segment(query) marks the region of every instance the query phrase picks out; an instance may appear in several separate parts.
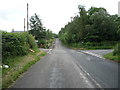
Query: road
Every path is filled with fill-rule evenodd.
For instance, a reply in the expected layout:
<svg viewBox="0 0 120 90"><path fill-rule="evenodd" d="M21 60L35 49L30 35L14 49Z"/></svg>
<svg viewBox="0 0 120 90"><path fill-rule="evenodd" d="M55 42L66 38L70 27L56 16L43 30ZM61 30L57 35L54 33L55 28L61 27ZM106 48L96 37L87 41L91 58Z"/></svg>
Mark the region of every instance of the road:
<svg viewBox="0 0 120 90"><path fill-rule="evenodd" d="M108 60L102 59L94 56L88 55L78 51L66 48L65 47L61 45L60 41L57 39L55 44L55 48L50 50L49 49L48 55L47 55L35 64L26 72L10 87L13 88L117 88L118 86L118 64L114 62L112 62Z"/></svg>
<svg viewBox="0 0 120 90"><path fill-rule="evenodd" d="M101 55L103 55L113 52L113 49L108 49L106 50L77 50L80 51L89 52L103 56Z"/></svg>

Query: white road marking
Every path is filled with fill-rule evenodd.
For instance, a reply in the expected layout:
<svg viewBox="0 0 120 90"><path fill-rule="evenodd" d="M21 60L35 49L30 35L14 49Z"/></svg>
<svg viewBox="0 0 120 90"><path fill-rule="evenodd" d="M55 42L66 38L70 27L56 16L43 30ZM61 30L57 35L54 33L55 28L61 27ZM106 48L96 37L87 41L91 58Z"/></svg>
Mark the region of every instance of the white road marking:
<svg viewBox="0 0 120 90"><path fill-rule="evenodd" d="M51 54L52 49L48 49L50 50L46 53Z"/></svg>
<svg viewBox="0 0 120 90"><path fill-rule="evenodd" d="M81 73L80 69L87 75L89 76L89 78L100 88L102 88L101 85L99 83L97 83L97 81L95 79L92 78L92 76L85 69L83 69L83 67L80 64L79 67L75 63L77 63L77 61L75 61L73 62L72 60L72 62L75 67L79 71L79 73L83 78L87 84L88 83L89 86L93 87L89 82L83 73ZM74 63L74 62L76 62ZM104 89L103 90L104 90Z"/></svg>
<svg viewBox="0 0 120 90"><path fill-rule="evenodd" d="M102 59L106 59L104 58L100 55L93 53L85 51L82 51L82 52L95 56Z"/></svg>
<svg viewBox="0 0 120 90"><path fill-rule="evenodd" d="M73 64L76 69L79 73L80 75L79 75L81 79L81 75L82 76L82 77L87 84L90 88L94 88L94 86L90 83L86 77L80 70L78 66L72 61Z"/></svg>

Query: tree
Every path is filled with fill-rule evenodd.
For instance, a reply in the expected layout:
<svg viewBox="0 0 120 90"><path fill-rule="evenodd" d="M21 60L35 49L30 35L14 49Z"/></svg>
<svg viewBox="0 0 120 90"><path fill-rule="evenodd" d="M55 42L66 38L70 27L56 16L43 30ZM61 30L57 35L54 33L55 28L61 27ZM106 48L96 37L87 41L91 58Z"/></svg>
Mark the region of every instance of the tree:
<svg viewBox="0 0 120 90"><path fill-rule="evenodd" d="M33 16L31 16L30 21L30 26L31 30L28 32L31 34L36 37L34 38L36 39L41 39L45 38L46 30L43 26L41 21L42 20L38 18L40 17L36 14Z"/></svg>
<svg viewBox="0 0 120 90"><path fill-rule="evenodd" d="M94 30L93 35L97 35L98 37L98 41L102 41L106 40L110 41L108 40L116 40L117 36L116 38L117 34L116 32L117 30L116 26L117 26L115 19L115 18L112 17L114 16L109 15L105 9L103 8L94 8L97 9L97 10L98 11L93 13L92 11L92 15L90 17L90 22L92 23L90 23L93 28L95 31ZM93 10L89 10L87 11L91 11Z"/></svg>
<svg viewBox="0 0 120 90"><path fill-rule="evenodd" d="M80 35L79 39L82 40L83 40L83 39L85 36L85 25L87 24L87 20L88 16L87 18L87 13L84 7L84 6L79 5L78 8L80 12L79 11L80 16L79 21L80 28L79 35Z"/></svg>
<svg viewBox="0 0 120 90"><path fill-rule="evenodd" d="M48 40L52 38L53 38L53 34L51 30L50 32L49 28L46 32L46 37L44 37Z"/></svg>
<svg viewBox="0 0 120 90"><path fill-rule="evenodd" d="M90 15L90 16L96 13L101 11L105 13L103 14L107 14L107 10L106 9L101 7L99 8L95 7L91 7L88 11L88 15Z"/></svg>
<svg viewBox="0 0 120 90"><path fill-rule="evenodd" d="M67 22L69 23L62 28L61 29L59 33L59 38L65 43L72 43L89 42L94 42L111 41L116 41L120 40L120 31L119 27L120 23L120 18L119 20L118 15L112 15L108 14L107 10L104 8L91 7L87 12L84 7L84 6L79 5L78 7L79 11L79 15L76 16L72 18L71 22Z"/></svg>

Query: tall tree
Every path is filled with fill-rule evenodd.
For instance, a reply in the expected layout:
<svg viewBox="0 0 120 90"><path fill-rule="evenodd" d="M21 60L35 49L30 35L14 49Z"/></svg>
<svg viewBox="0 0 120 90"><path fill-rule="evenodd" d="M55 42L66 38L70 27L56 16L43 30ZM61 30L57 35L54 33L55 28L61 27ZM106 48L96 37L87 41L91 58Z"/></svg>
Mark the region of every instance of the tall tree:
<svg viewBox="0 0 120 90"><path fill-rule="evenodd" d="M48 40L52 38L53 38L53 34L51 30L50 32L49 28L46 32L46 37L44 37Z"/></svg>
<svg viewBox="0 0 120 90"><path fill-rule="evenodd" d="M80 16L79 20L81 21L79 21L80 27L80 31L79 32L80 38L78 39L82 40L85 36L85 25L87 24L87 20L88 16L87 18L87 13L84 7L84 6L79 5L78 7Z"/></svg>
<svg viewBox="0 0 120 90"><path fill-rule="evenodd" d="M34 37L35 35L35 39L41 39L45 38L45 33L46 35L45 31L46 31L42 24L41 19L38 18L40 17L36 14L33 16L31 16L30 21L30 26L31 30L28 32L31 33Z"/></svg>
<svg viewBox="0 0 120 90"><path fill-rule="evenodd" d="M93 42L110 41L116 41L120 40L120 28L119 30L120 26L119 27L120 23L120 18L119 20L118 15L112 15L108 14L107 10L105 8L101 8L100 6L100 8L92 7L87 11L85 10L84 6L79 5L78 7L79 11L79 15L76 16L72 18L72 21L70 22L63 28L61 30L59 33L59 36L62 41L67 43L71 43L86 42Z"/></svg>

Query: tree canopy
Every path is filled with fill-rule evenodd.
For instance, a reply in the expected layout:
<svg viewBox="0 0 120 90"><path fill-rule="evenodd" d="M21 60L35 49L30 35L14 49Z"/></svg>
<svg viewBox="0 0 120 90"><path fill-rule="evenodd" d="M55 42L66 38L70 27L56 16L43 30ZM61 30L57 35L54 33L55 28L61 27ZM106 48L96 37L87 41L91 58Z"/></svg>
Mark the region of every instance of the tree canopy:
<svg viewBox="0 0 120 90"><path fill-rule="evenodd" d="M62 28L61 29L59 32L59 36L62 41L67 43L71 43L86 42L93 42L110 41L116 41L120 40L120 28L119 30L120 20L118 19L118 15L110 15L105 8L102 8L92 7L87 11L86 11L84 6L79 5L78 7L79 11L79 15L78 15L72 18L74 19Z"/></svg>
<svg viewBox="0 0 120 90"><path fill-rule="evenodd" d="M48 40L54 37L55 37L55 33L54 35L53 32L49 29L45 29L47 28L43 27L43 25L41 21L41 20L37 14L33 14L35 15L31 16L30 21L30 26L31 30L29 30L29 33L33 35L33 37L34 35L36 40L40 40L44 39Z"/></svg>
<svg viewBox="0 0 120 90"><path fill-rule="evenodd" d="M45 38L46 32L46 31L42 24L41 20L37 14L33 15L35 16L31 16L30 21L30 26L31 30L28 32L31 34L36 37L34 38L36 39L41 39Z"/></svg>

